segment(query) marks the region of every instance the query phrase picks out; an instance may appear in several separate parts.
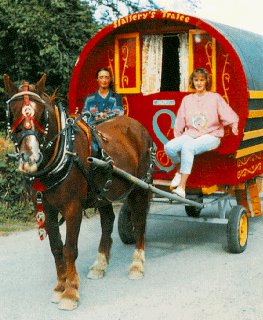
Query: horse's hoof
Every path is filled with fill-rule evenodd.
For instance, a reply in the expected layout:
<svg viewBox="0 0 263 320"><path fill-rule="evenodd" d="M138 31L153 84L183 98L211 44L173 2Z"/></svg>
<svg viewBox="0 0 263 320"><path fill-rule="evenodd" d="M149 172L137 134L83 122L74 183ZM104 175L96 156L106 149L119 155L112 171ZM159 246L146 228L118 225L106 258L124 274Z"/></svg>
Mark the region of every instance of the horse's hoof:
<svg viewBox="0 0 263 320"><path fill-rule="evenodd" d="M138 280L143 278L144 274L144 273L138 270L132 270L129 272L129 276L128 276L130 280Z"/></svg>
<svg viewBox="0 0 263 320"><path fill-rule="evenodd" d="M105 274L105 271L103 270L91 269L88 274L87 277L88 279L97 280L103 278Z"/></svg>
<svg viewBox="0 0 263 320"><path fill-rule="evenodd" d="M64 298L59 302L58 307L58 309L62 310L71 311L77 308L78 304L77 301L72 300L65 298Z"/></svg>
<svg viewBox="0 0 263 320"><path fill-rule="evenodd" d="M54 291L51 299L51 302L57 304L62 300L62 292L58 291Z"/></svg>

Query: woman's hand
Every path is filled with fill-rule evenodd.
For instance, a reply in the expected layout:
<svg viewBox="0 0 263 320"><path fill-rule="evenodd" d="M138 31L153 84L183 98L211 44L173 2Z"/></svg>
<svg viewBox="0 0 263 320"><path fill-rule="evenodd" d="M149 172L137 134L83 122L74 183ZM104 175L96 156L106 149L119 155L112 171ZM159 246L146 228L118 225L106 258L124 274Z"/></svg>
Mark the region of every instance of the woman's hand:
<svg viewBox="0 0 263 320"><path fill-rule="evenodd" d="M238 135L238 125L237 124L233 124L232 127L232 132L234 135Z"/></svg>

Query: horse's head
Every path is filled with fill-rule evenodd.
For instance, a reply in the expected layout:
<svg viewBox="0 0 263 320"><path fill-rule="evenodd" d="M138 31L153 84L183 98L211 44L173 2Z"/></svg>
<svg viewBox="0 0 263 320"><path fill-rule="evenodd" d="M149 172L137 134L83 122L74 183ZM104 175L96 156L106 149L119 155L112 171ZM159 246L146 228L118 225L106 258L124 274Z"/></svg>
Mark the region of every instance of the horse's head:
<svg viewBox="0 0 263 320"><path fill-rule="evenodd" d="M7 125L10 136L16 147L17 151L19 154L19 171L23 173L32 173L36 172L43 158L41 150L44 140L48 130L48 120L47 122L48 113L46 109L47 101L44 94L46 75L44 74L40 80L34 85L32 85L25 81L18 87L12 82L9 76L5 74L3 78L4 78L5 89L9 99L7 102Z"/></svg>

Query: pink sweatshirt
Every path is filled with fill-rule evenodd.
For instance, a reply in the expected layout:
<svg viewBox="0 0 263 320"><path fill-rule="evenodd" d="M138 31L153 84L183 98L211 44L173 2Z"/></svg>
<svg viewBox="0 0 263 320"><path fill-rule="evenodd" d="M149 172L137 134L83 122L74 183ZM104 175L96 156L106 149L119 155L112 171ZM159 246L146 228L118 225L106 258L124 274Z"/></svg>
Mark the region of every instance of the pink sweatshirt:
<svg viewBox="0 0 263 320"><path fill-rule="evenodd" d="M206 92L203 96L199 96L196 94L191 94L183 98L181 105L178 111L174 131L175 137L185 134L189 135L192 137L196 138L204 134L210 134L221 138L224 134L224 126L228 125L237 127L239 119L238 116L226 102L220 94L212 92Z"/></svg>

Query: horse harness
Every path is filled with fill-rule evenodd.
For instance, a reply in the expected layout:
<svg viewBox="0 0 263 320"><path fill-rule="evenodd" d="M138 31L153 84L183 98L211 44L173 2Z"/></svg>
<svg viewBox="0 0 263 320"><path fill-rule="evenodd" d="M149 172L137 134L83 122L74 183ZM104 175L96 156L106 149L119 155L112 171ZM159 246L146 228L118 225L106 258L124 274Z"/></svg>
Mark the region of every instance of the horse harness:
<svg viewBox="0 0 263 320"><path fill-rule="evenodd" d="M38 123L34 116L34 110L31 105L31 99L45 107L46 102L37 94L28 90L28 83L25 83L22 91L11 97L7 102L7 126L9 135L19 153L19 147L26 136L33 135L38 139L40 147L42 151L51 147L56 140L56 154L53 155L53 161L45 167L34 173L27 173L23 175L26 184L32 189L36 191L36 219L38 224L40 240L42 240L46 237L47 233L45 226L45 215L43 210L42 197L42 193L54 187L66 179L74 163L77 165L87 180L91 189L97 196L94 205L95 208L99 207L102 201L110 201L106 196L107 191L109 191L112 184L112 170L108 169L106 173L104 186L100 188L95 184L94 176L97 169L96 165L91 165L91 170L86 169L77 153L73 152L74 141L76 132L83 129L88 138L90 146L94 145L97 146L97 150L90 148L89 156L93 156L108 163L112 163L113 161L103 148L101 140L107 140L103 134L93 125L92 126L82 120L83 115L74 115L67 117L64 107L60 104L55 107L59 132L51 141L45 141L49 128L48 117L49 119L48 111L44 109L44 115L45 128ZM23 98L22 114L16 122L11 126L10 102ZM153 151L151 149L151 164L144 181L151 181L154 163ZM21 123L26 130L24 130L19 140L16 134L16 129ZM41 134L37 134L32 128L32 122L38 128ZM10 158L14 158L18 161L19 155L10 155Z"/></svg>
<svg viewBox="0 0 263 320"><path fill-rule="evenodd" d="M17 150L21 144L22 140L29 135L33 135L37 138L40 143L40 147L43 147L45 141L45 137L47 136L49 128L48 117L48 111L45 109L44 112L44 119L45 127L44 127L38 123L34 116L35 114L34 108L32 106L32 101L34 101L41 105L45 108L46 103L39 95L29 90L29 83L25 82L22 87L22 91L15 94L6 102L7 106L6 111L7 127L8 133ZM19 99L23 99L22 115L11 125L10 103L14 101L21 100ZM21 123L26 130L22 134L19 140L15 132ZM42 135L36 133L32 128L33 123L37 127Z"/></svg>

